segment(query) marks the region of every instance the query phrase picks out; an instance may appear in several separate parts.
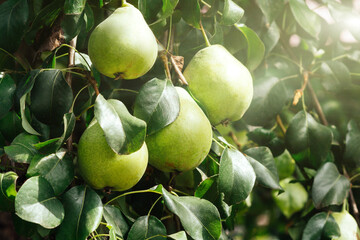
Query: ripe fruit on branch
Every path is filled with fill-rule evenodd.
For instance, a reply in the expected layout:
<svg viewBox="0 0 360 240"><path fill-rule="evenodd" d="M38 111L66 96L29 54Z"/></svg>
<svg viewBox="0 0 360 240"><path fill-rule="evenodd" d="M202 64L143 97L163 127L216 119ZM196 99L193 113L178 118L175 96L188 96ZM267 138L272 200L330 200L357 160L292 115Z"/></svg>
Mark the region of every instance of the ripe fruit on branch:
<svg viewBox="0 0 360 240"><path fill-rule="evenodd" d="M98 71L107 76L113 78L119 76L124 79L134 79L140 77L150 70L156 60L158 48L155 36L146 23L140 11L130 4L126 3L123 6L115 10L113 14L111 15L96 27L89 38L88 51L90 58Z"/></svg>
<svg viewBox="0 0 360 240"><path fill-rule="evenodd" d="M174 122L157 132L147 137L146 141L149 151L149 163L160 170L165 172L176 171L185 171L193 169L199 165L205 158L210 150L212 139L212 132L211 125L207 118L200 108L187 92L183 88L175 87L179 96L180 104L180 110L179 115Z"/></svg>
<svg viewBox="0 0 360 240"><path fill-rule="evenodd" d="M148 161L148 153L146 143L137 151L128 155L119 155L112 150L106 141L104 133L102 129L97 121L93 121L84 132L79 142L78 149L78 165L80 174L89 185L95 189L101 189L108 187L115 191L124 191L134 186L142 177L146 169Z"/></svg>
<svg viewBox="0 0 360 240"><path fill-rule="evenodd" d="M196 99L203 105L211 123L215 125L223 122L239 120L244 114L248 108L251 102L253 94L253 89L252 76L246 67L226 50L222 45L213 45L203 49L196 53L184 71L184 75L189 85L189 89Z"/></svg>
<svg viewBox="0 0 360 240"><path fill-rule="evenodd" d="M341 235L340 238L331 238L334 240L356 240L360 238L359 229L357 225L356 221L352 215L349 212L344 209L342 212L333 212L332 215L339 226Z"/></svg>

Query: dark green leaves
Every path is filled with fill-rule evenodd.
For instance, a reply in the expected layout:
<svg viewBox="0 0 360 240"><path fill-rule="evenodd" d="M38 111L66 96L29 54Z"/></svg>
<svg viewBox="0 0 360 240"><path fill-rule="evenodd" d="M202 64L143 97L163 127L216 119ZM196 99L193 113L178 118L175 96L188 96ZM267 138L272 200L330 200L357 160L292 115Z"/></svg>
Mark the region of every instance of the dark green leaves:
<svg viewBox="0 0 360 240"><path fill-rule="evenodd" d="M220 162L219 177L219 191L225 194L224 201L229 204L235 204L240 202L246 199L254 187L256 176L253 168L243 154L236 150L230 148L226 148L223 152L221 156Z"/></svg>
<svg viewBox="0 0 360 240"><path fill-rule="evenodd" d="M39 177L32 177L25 182L19 190L15 200L15 211L18 216L24 220L38 224L45 228L54 228L58 226L62 221L64 217L64 210L63 206L59 200L55 196L53 189L46 179Z"/></svg>
<svg viewBox="0 0 360 240"><path fill-rule="evenodd" d="M221 23L225 25L232 25L236 23L242 18L244 14L244 10L239 6L231 0L225 0L224 7L222 14L222 16Z"/></svg>
<svg viewBox="0 0 360 240"><path fill-rule="evenodd" d="M201 16L200 12L200 8L199 1L197 0L181 0L179 4L179 9L180 9L182 14L182 18L190 25L196 28L200 29L200 16Z"/></svg>
<svg viewBox="0 0 360 240"><path fill-rule="evenodd" d="M65 149L61 149L61 150L55 153L46 156L39 154L35 155L35 156L32 160L27 172L27 175L32 176L40 175L46 179L51 185L54 191L55 195L58 195L64 191L71 182L73 180L74 174L72 158L67 154Z"/></svg>
<svg viewBox="0 0 360 240"><path fill-rule="evenodd" d="M46 124L61 124L63 119L63 115L68 112L71 106L73 98L72 91L70 87L67 83L61 71L56 69L49 70L45 70L39 73L36 78L34 85L31 91L31 103L30 108L31 110L38 120Z"/></svg>
<svg viewBox="0 0 360 240"><path fill-rule="evenodd" d="M259 182L261 184L267 187L280 190L281 188L279 184L279 178L276 165L273 157L270 150L266 147L259 147L247 149L244 153L249 156L245 156L252 166L256 174L256 178Z"/></svg>
<svg viewBox="0 0 360 240"><path fill-rule="evenodd" d="M81 14L85 7L86 0L65 0L64 7L64 13L66 14L73 15L77 14Z"/></svg>
<svg viewBox="0 0 360 240"><path fill-rule="evenodd" d="M321 29L321 22L320 18L315 12L311 11L303 0L291 0L289 1L291 10L294 16L297 23L307 32L312 36L317 39Z"/></svg>
<svg viewBox="0 0 360 240"><path fill-rule="evenodd" d="M139 150L143 143L145 139L146 129L146 123L140 119L132 116L128 111L123 103L117 100L110 99L109 101L105 100L101 94L96 98L95 105L95 118L99 123L105 134L105 137L109 145L113 150L115 152L119 154L128 154Z"/></svg>
<svg viewBox="0 0 360 240"><path fill-rule="evenodd" d="M13 141L10 146L7 146L4 148L5 152L9 157L11 159L17 162L22 163L30 163L30 162L32 158L37 152L37 151L33 145L39 142L39 140L37 136L26 134L28 133L22 133L16 137Z"/></svg>
<svg viewBox="0 0 360 240"><path fill-rule="evenodd" d="M315 168L319 167L326 158L329 152L331 146L332 138L332 134L331 130L323 125L319 124L310 114L304 111L300 111L294 116L286 133L286 144L287 148L291 153L296 161L306 166L315 167Z"/></svg>
<svg viewBox="0 0 360 240"><path fill-rule="evenodd" d="M277 113L280 113L283 107L289 99L293 97L294 90L301 87L298 83L297 79L293 79L281 80L277 77L273 73L269 71L266 75L256 79L254 83L254 94L253 99L250 106L248 110L244 115L245 121L252 125L267 125L274 117L275 119Z"/></svg>
<svg viewBox="0 0 360 240"><path fill-rule="evenodd" d="M340 230L338 225L335 220L330 214L323 212L322 212L313 216L307 223L302 236L302 239L308 239L310 240L315 239L332 239L336 237L340 237Z"/></svg>
<svg viewBox="0 0 360 240"><path fill-rule="evenodd" d="M18 47L22 39L29 15L29 8L27 0L9 0L4 2L0 6L0 30L1 34L0 43L0 47L10 52L14 52Z"/></svg>
<svg viewBox="0 0 360 240"><path fill-rule="evenodd" d="M56 235L56 239L63 240L73 239L76 240L82 240L86 238L89 234L97 228L101 221L103 210L103 208L101 200L97 193L90 188L86 186L75 186L65 193L63 197L63 202L65 209L65 217Z"/></svg>
<svg viewBox="0 0 360 240"><path fill-rule="evenodd" d="M0 211L9 211L13 210L15 198L17 194L16 187L16 181L18 177L16 173L11 171L4 173L0 173Z"/></svg>
<svg viewBox="0 0 360 240"><path fill-rule="evenodd" d="M360 130L358 126L354 120L351 120L348 124L347 128L348 132L346 136L346 146L345 153L344 157L348 162L357 167L360 166L360 160L359 162L360 156Z"/></svg>
<svg viewBox="0 0 360 240"><path fill-rule="evenodd" d="M151 215L149 216L144 216L140 217L135 221L130 230L128 236L127 240L150 239L148 238L156 240L166 239L166 229L162 222L157 218Z"/></svg>
<svg viewBox="0 0 360 240"><path fill-rule="evenodd" d="M316 208L320 208L335 204L340 205L345 199L350 188L350 183L348 179L344 176L339 173L335 164L328 162L323 165L317 172L316 177L315 175L312 191L312 197Z"/></svg>
<svg viewBox="0 0 360 240"><path fill-rule="evenodd" d="M11 77L10 75L6 75L2 78L0 78L0 118L4 117L8 112L12 106L13 104L13 97L15 92L16 86L14 81Z"/></svg>
<svg viewBox="0 0 360 240"><path fill-rule="evenodd" d="M216 207L210 202L206 200L193 197L177 197L172 195L163 188L162 191L165 204L168 209L179 217L183 227L188 234L194 239L204 240L211 239L219 239L221 232L221 226L220 215Z"/></svg>
<svg viewBox="0 0 360 240"><path fill-rule="evenodd" d="M247 47L248 45L247 54L247 60L246 64L247 68L251 71L255 70L262 61L264 56L265 50L265 49L264 45L262 41L255 32L250 28L241 24L236 24L235 26L240 30L245 37L247 41Z"/></svg>
<svg viewBox="0 0 360 240"><path fill-rule="evenodd" d="M120 210L120 209L112 205L105 205L103 209L103 216L108 225L110 225L117 236L123 238L126 233L128 232L129 228L129 227Z"/></svg>
<svg viewBox="0 0 360 240"><path fill-rule="evenodd" d="M145 121L148 127L147 132L148 135L152 134L160 130L173 122L177 117L180 111L180 107L179 98L175 88L170 81L154 78L145 84L140 90L135 102L134 113L135 116Z"/></svg>

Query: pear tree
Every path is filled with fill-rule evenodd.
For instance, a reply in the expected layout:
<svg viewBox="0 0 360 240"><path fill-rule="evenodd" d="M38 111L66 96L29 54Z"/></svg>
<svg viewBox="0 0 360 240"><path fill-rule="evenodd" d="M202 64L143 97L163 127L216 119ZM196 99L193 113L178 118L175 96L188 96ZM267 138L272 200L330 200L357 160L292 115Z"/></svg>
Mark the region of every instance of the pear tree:
<svg viewBox="0 0 360 240"><path fill-rule="evenodd" d="M0 3L0 239L36 239L95 240L194 239L198 240L233 239L338 239L359 240L360 164L360 9L355 0L140 0L67 0L51 1L5 0Z"/></svg>

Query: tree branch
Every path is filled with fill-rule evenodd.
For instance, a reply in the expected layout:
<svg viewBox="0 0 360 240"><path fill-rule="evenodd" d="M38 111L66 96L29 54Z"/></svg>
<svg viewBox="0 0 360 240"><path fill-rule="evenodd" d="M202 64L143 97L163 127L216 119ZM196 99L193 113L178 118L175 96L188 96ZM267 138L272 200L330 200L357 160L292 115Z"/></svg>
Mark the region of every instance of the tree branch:
<svg viewBox="0 0 360 240"><path fill-rule="evenodd" d="M324 114L318 99L316 93L314 91L310 82L308 82L308 86L307 88L313 101L315 105L315 109L323 125L328 126L328 122Z"/></svg>
<svg viewBox="0 0 360 240"><path fill-rule="evenodd" d="M68 64L68 68L70 68L74 66L75 64L75 51L77 40L77 36L75 36L70 42L70 46L73 47L69 49L69 55ZM68 152L72 152L73 148L72 146L73 142L73 135L71 134L67 140L66 143ZM71 72L66 72L65 80L69 85L72 89L72 76ZM72 107L71 110L69 111L72 111Z"/></svg>

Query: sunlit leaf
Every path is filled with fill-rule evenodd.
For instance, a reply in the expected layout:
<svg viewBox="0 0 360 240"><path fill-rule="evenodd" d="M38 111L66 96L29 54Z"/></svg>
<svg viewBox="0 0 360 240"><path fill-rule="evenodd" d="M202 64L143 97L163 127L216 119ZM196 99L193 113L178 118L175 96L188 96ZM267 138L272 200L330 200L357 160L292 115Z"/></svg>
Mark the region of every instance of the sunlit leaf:
<svg viewBox="0 0 360 240"><path fill-rule="evenodd" d="M221 232L221 226L220 215L216 207L210 202L206 200L190 196L178 197L173 195L168 192L163 188L162 191L165 204L167 208L178 216L185 230L192 238L201 240L214 239L219 239Z"/></svg>
<svg viewBox="0 0 360 240"><path fill-rule="evenodd" d="M64 218L64 208L62 204L56 197L53 189L48 181L42 177L38 176L30 178L21 186L15 199L15 211L18 216L24 220L29 222L36 223L46 228L52 229L60 225Z"/></svg>

